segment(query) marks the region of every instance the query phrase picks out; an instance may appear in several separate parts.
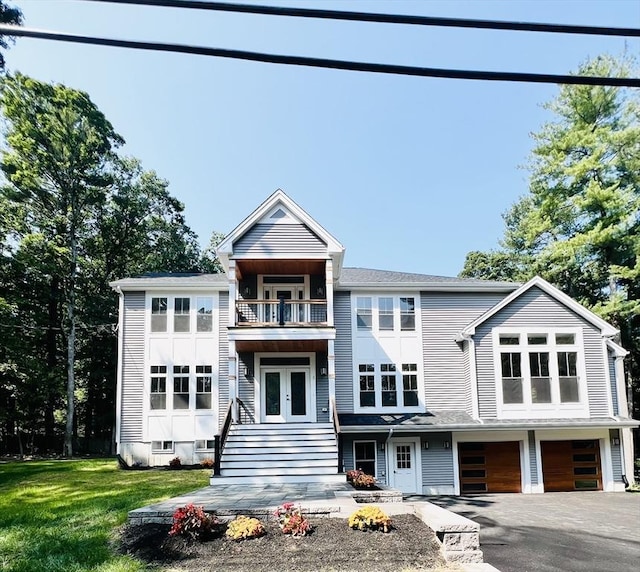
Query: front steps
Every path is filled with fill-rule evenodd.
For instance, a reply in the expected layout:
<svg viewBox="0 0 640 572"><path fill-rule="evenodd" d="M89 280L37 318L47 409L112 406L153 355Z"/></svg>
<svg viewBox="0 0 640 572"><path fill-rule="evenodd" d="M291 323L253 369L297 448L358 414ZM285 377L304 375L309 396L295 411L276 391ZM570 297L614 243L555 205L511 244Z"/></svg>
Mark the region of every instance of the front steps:
<svg viewBox="0 0 640 572"><path fill-rule="evenodd" d="M284 423L282 424L236 424L231 426L221 457L221 476L211 476L210 485L229 484L318 483L345 483L345 476L338 473L338 449L332 423Z"/></svg>

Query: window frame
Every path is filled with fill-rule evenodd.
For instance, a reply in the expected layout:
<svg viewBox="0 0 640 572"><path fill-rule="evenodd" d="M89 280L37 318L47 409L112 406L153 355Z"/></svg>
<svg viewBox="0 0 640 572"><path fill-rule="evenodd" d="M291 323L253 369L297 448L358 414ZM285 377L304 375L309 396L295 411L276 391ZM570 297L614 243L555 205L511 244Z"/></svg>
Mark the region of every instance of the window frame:
<svg viewBox="0 0 640 572"><path fill-rule="evenodd" d="M355 397L354 410L363 413L388 413L411 412L424 412L423 366L417 361L397 363L386 358L383 362L373 360L356 363L354 368L355 382ZM396 403L392 405L384 405L383 395L393 390L384 390L383 377L394 377L395 385L395 397ZM363 378L373 378L373 390L362 391L362 384ZM415 392L417 399L417 404L406 404L406 392ZM362 393L373 396L373 405L362 405ZM416 387L405 391L405 378L411 378L411 383L415 382Z"/></svg>
<svg viewBox="0 0 640 572"><path fill-rule="evenodd" d="M373 444L374 458L372 459L362 459L360 460L368 463L373 462L374 464L374 472L373 476L377 479L378 465L378 444L376 440L368 439L353 440L353 465L354 469L359 469L356 454L356 445L361 444Z"/></svg>
<svg viewBox="0 0 640 572"><path fill-rule="evenodd" d="M532 327L528 328L516 327L499 327L493 329L492 334L494 353L496 404L498 416L504 418L541 418L588 416L588 398L586 380L586 367L583 337L583 329L579 327ZM504 403L502 356L503 353L520 354L520 368L523 399L521 403ZM565 376L570 378L577 377L576 384L579 401L562 401L558 360L561 353L576 354L575 376ZM534 354L547 354L548 380L550 400L536 402L534 398L535 380L545 380L547 376L534 376L531 361ZM518 343L501 343L501 338L507 338L518 336ZM557 342L556 337L573 337L573 343ZM546 344L540 341L546 335ZM539 355L537 359L540 365L542 359Z"/></svg>
<svg viewBox="0 0 640 572"><path fill-rule="evenodd" d="M151 454L173 454L175 448L174 441L170 440L151 440ZM160 444L159 448L157 444Z"/></svg>
<svg viewBox="0 0 640 572"><path fill-rule="evenodd" d="M365 336L369 335L392 336L413 336L419 334L420 300L419 293L387 293L365 292L361 293L353 293L352 307L353 315L353 328L355 335ZM391 317L391 327L381 325L384 321L388 321ZM368 319L370 327L360 325ZM411 307L405 309L406 304ZM389 309L389 300L392 304ZM409 326L404 325L409 322Z"/></svg>

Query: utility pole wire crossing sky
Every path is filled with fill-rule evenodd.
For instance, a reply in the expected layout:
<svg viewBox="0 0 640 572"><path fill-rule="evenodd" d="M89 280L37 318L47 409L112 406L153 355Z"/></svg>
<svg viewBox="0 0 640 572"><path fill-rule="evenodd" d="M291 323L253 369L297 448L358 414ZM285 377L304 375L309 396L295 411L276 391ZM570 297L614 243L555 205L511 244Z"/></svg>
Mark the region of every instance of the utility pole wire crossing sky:
<svg viewBox="0 0 640 572"><path fill-rule="evenodd" d="M539 74L519 72L502 72L446 69L372 63L283 55L168 43L134 41L72 34L62 32L39 30L8 25L0 25L0 34L15 37L26 37L75 43L200 55L258 62L375 73L424 77L491 81L613 86L620 87L640 87L640 78L579 76L570 75Z"/></svg>
<svg viewBox="0 0 640 572"><path fill-rule="evenodd" d="M205 10L266 15L381 23L463 28L555 33L632 37L640 37L640 28L627 28L572 25L541 23L466 19L362 12L267 6L192 0L88 0L96 2Z"/></svg>

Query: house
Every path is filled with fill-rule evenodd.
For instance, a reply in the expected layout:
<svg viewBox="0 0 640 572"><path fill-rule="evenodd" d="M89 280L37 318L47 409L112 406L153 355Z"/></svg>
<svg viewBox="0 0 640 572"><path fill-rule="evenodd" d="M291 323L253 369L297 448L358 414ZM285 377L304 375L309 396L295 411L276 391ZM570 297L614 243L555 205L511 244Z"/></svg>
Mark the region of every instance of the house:
<svg viewBox="0 0 640 572"><path fill-rule="evenodd" d="M621 491L633 474L631 428L640 424L628 418L623 360L627 352L615 342L616 329L540 278L518 284L343 267L344 246L279 189L237 226L217 248L226 273L215 275L160 275L125 278L111 283L119 295L119 362L117 376L117 450L128 463L165 466L174 456L189 464L211 457L216 463L211 483L285 481L344 482L344 470L359 468L401 491L435 494L593 490Z"/></svg>

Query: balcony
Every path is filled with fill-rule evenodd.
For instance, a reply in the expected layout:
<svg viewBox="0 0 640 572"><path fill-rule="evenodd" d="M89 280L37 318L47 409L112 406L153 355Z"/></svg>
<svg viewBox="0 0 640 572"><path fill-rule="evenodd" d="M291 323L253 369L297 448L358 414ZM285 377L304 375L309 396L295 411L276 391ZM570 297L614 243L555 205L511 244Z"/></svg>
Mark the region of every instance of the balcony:
<svg viewBox="0 0 640 572"><path fill-rule="evenodd" d="M274 327L293 326L297 327L306 326L318 327L327 325L327 300L294 300L281 298L277 300L241 300L236 302L236 325L243 327Z"/></svg>

